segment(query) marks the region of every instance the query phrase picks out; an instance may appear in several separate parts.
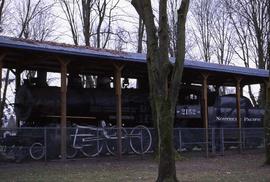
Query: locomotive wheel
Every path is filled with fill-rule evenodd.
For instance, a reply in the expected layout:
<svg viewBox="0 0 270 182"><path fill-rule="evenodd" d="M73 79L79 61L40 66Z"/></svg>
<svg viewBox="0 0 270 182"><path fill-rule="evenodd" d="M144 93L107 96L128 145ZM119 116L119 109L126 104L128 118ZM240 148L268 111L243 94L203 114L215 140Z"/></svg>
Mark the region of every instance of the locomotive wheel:
<svg viewBox="0 0 270 182"><path fill-rule="evenodd" d="M112 127L107 129L108 136L106 144L106 147L109 153L113 155L116 155L118 150L117 149L117 143L118 139L117 134L117 127L115 126ZM126 153L127 149L127 133L126 129L121 127L121 137L122 149L121 153L123 154Z"/></svg>
<svg viewBox="0 0 270 182"><path fill-rule="evenodd" d="M137 154L143 154L149 151L150 148L152 144L152 136L150 130L146 127L142 125L139 125L132 129L132 130L130 134L130 145L132 150Z"/></svg>
<svg viewBox="0 0 270 182"><path fill-rule="evenodd" d="M68 135L69 137L67 139L67 149L66 154L67 152L67 158L70 159L75 158L78 152L78 148L75 148L73 145L74 138L74 134L76 131L76 129L74 128L68 128Z"/></svg>
<svg viewBox="0 0 270 182"><path fill-rule="evenodd" d="M39 160L43 158L45 154L45 151L42 143L38 142L36 142L32 144L29 150L30 156L35 160Z"/></svg>
<svg viewBox="0 0 270 182"><path fill-rule="evenodd" d="M68 147L67 150L67 157L68 159L72 159L75 158L78 152L77 149L76 149L72 147Z"/></svg>
<svg viewBox="0 0 270 182"><path fill-rule="evenodd" d="M72 146L72 143L71 145L67 145L67 158L70 159L75 158L78 152L78 150Z"/></svg>

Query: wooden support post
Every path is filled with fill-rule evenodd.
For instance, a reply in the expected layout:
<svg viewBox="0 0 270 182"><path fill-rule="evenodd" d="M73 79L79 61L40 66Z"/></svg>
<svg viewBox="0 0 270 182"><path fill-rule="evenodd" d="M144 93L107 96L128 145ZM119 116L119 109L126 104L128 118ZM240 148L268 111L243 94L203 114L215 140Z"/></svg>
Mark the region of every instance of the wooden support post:
<svg viewBox="0 0 270 182"><path fill-rule="evenodd" d="M239 142L240 152L242 152L242 134L241 127L242 129L241 116L241 108L240 104L241 90L241 78L237 78L236 83L236 104L237 118L237 122L239 130Z"/></svg>
<svg viewBox="0 0 270 182"><path fill-rule="evenodd" d="M117 129L117 139L118 137L117 144L118 158L121 159L122 155L122 141L121 136L122 118L122 104L121 95L122 91L121 90L121 74L123 67L124 66L114 65L115 69L114 74L114 84L116 100L116 111Z"/></svg>
<svg viewBox="0 0 270 182"><path fill-rule="evenodd" d="M2 75L3 61L4 58L1 54L0 61L0 111L1 109L0 113L2 110ZM2 123L2 118L0 118L0 128L2 127L3 121Z"/></svg>
<svg viewBox="0 0 270 182"><path fill-rule="evenodd" d="M268 102L267 98L268 100L269 95L267 94L270 94L269 91L270 91L269 87L270 89L270 72L269 74L269 78L264 80L264 84L263 82L265 90L264 91L265 96L266 100L266 102L264 106L265 111L266 110L268 105L267 101Z"/></svg>
<svg viewBox="0 0 270 182"><path fill-rule="evenodd" d="M203 74L202 73L203 79L203 91L202 89L203 95L203 105L202 103L203 120L205 131L205 135L206 155L207 159L209 155L208 142L209 142L208 139L208 86L207 88L208 84L207 82L208 76L209 75Z"/></svg>
<svg viewBox="0 0 270 182"><path fill-rule="evenodd" d="M15 74L15 89L16 95L20 86L21 78L21 76L22 70L18 69L17 68L14 74ZM17 127L20 127L20 123L19 118L16 117L16 123Z"/></svg>
<svg viewBox="0 0 270 182"><path fill-rule="evenodd" d="M22 71L20 69L16 69L15 74L15 87L16 93L17 91L20 86L21 79L21 75Z"/></svg>
<svg viewBox="0 0 270 182"><path fill-rule="evenodd" d="M270 101L270 75L269 73L269 78L265 80L264 84L265 86L265 96L266 100L265 107L264 124L265 138L264 142L265 146L265 154L266 158L265 162L266 164L270 164L270 120Z"/></svg>
<svg viewBox="0 0 270 182"><path fill-rule="evenodd" d="M61 158L62 160L66 160L66 153L67 147L66 143L67 139L67 121L66 119L67 111L66 107L67 103L67 82L66 84L67 76L67 66L68 62L60 58L58 58L61 68L61 105L61 114L60 112L61 120Z"/></svg>

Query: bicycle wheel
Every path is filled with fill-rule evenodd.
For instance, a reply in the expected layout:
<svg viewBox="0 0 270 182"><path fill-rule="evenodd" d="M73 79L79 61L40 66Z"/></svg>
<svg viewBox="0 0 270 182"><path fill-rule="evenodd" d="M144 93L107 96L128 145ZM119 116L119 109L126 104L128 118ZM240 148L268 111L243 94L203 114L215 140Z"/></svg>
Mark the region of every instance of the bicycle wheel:
<svg viewBox="0 0 270 182"><path fill-rule="evenodd" d="M132 129L132 130L130 134L130 146L133 152L134 152L137 154L143 154L149 151L150 148L152 144L152 136L149 129L146 127L142 125L139 125Z"/></svg>
<svg viewBox="0 0 270 182"><path fill-rule="evenodd" d="M118 130L116 126L110 127L112 128L107 129L107 133L108 137L107 138L106 147L109 153L113 155L116 155L118 150L117 149L117 141L118 143L117 130ZM122 148L121 153L124 154L127 150L127 133L126 129L121 127L121 140Z"/></svg>
<svg viewBox="0 0 270 182"><path fill-rule="evenodd" d="M32 159L37 160L39 160L43 158L45 154L45 151L42 143L38 142L36 142L32 144L29 150L30 155Z"/></svg>

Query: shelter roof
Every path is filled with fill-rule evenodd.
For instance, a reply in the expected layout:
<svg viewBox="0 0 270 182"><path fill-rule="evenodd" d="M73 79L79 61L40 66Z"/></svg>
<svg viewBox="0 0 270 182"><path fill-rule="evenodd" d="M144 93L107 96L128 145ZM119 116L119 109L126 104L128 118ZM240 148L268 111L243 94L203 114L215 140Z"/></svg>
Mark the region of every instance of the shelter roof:
<svg viewBox="0 0 270 182"><path fill-rule="evenodd" d="M103 49L99 49L90 47L82 46L77 46L52 42L42 42L15 38L0 36L0 48L4 50L13 49L20 51L23 51L19 53L24 55L24 51L34 54L38 52L41 53L53 54L69 56L74 57L82 57L87 58L87 62L98 60L100 61L94 63L101 63L100 59L104 62L108 61L111 62L123 62L127 64L146 64L146 56L145 54L125 52ZM246 83L252 83L251 79L255 79L254 83L255 82L260 81L269 77L269 71L258 69L248 68L236 66L224 65L210 63L200 62L202 61L185 60L184 71L191 74L187 76L192 76L192 71L197 70L203 72L218 74L229 75L233 74L242 77L248 77L250 81ZM171 61L174 62L174 58L171 58Z"/></svg>

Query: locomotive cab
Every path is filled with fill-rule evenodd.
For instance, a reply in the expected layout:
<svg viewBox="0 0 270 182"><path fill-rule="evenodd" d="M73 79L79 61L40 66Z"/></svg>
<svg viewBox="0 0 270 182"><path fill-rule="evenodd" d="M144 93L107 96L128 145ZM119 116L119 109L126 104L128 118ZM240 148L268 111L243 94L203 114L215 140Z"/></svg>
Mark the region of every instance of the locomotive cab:
<svg viewBox="0 0 270 182"><path fill-rule="evenodd" d="M177 106L176 105L175 127L186 127L197 128L201 128L203 127L202 116L202 104L201 106L202 100L202 88L201 86L191 85L181 85L180 89ZM208 90L208 102L211 106L215 93Z"/></svg>

